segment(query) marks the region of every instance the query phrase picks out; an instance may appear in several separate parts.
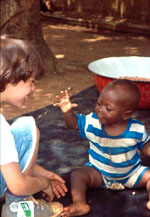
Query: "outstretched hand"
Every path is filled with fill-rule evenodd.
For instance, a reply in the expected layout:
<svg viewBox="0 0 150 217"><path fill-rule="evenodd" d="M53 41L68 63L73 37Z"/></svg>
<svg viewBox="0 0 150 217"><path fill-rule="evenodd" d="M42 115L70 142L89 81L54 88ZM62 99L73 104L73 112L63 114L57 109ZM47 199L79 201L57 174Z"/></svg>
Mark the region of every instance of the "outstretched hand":
<svg viewBox="0 0 150 217"><path fill-rule="evenodd" d="M78 106L76 103L71 103L69 94L67 90L63 91L60 92L61 95L55 97L59 100L59 102L52 105L60 107L63 113L66 113L72 110L72 108L74 108Z"/></svg>

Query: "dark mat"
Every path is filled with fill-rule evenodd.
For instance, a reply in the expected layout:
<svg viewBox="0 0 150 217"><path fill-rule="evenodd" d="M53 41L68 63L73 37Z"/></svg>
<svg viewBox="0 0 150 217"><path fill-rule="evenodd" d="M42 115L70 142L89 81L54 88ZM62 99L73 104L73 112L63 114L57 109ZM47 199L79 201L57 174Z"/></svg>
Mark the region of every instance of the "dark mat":
<svg viewBox="0 0 150 217"><path fill-rule="evenodd" d="M78 132L71 130L67 128L64 122L63 115L59 108L52 105L33 112L26 114L34 116L41 133L40 145L38 158L37 162L41 165L48 169L53 171L63 176L66 181L68 187L70 186L69 179L71 171L82 166L87 162L88 156L88 142L84 140L79 137ZM98 189L89 189L87 192L87 200L91 207L91 211L88 215L84 215L84 217L133 217L131 216L140 217L146 217L150 216L150 211L147 210L146 205L148 198L145 188L142 189L117 191ZM94 110L94 109L98 95L98 93L95 85L87 89L72 97L72 102L75 102L79 104L75 111L80 112L86 114ZM150 110L138 110L134 115L134 117L144 122L150 134ZM65 206L71 204L71 199L69 191L65 197L58 200ZM150 160L142 155L143 163L150 166Z"/></svg>

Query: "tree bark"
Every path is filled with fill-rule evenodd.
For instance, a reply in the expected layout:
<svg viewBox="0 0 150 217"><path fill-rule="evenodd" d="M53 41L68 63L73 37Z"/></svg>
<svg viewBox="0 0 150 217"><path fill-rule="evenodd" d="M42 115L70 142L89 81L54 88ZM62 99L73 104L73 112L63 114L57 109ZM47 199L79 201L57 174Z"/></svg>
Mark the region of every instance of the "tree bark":
<svg viewBox="0 0 150 217"><path fill-rule="evenodd" d="M14 37L30 41L36 48L38 51L44 63L46 75L47 74L56 72L56 59L50 49L46 43L43 38L42 32L42 28L40 20L40 0L0 0L0 8L1 6L0 15L1 21L0 26L1 34L8 34Z"/></svg>

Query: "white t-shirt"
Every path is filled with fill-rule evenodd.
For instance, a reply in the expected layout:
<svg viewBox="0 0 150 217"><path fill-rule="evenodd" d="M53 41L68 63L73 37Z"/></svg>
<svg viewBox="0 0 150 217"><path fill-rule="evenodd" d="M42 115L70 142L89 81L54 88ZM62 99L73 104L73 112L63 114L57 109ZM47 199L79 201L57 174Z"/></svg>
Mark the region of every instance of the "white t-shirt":
<svg viewBox="0 0 150 217"><path fill-rule="evenodd" d="M1 113L0 116L0 165L9 164L7 163L15 162L19 162L18 155L15 144L14 138L11 132L11 128L9 124L6 120L4 116Z"/></svg>

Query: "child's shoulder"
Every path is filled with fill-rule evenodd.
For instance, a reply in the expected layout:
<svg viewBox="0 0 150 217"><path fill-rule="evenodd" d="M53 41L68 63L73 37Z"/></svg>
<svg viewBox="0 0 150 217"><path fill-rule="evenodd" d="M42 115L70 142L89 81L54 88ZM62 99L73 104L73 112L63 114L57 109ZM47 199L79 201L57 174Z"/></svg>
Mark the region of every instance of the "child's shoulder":
<svg viewBox="0 0 150 217"><path fill-rule="evenodd" d="M97 115L95 114L97 113L91 112L87 114L79 113L77 113L77 116L80 117L84 117L89 118L98 119Z"/></svg>
<svg viewBox="0 0 150 217"><path fill-rule="evenodd" d="M97 113L92 112L86 116L86 120L87 124L93 125L93 126L97 128L101 128L101 124L97 115L95 114Z"/></svg>
<svg viewBox="0 0 150 217"><path fill-rule="evenodd" d="M86 123L93 124L98 123L99 125L99 120L96 114L97 113L92 112L90 113L85 115L83 114L77 114L78 118L79 121L79 119L82 120L86 121Z"/></svg>
<svg viewBox="0 0 150 217"><path fill-rule="evenodd" d="M132 131L142 133L145 131L145 127L144 123L138 120L134 119L129 119L130 131Z"/></svg>
<svg viewBox="0 0 150 217"><path fill-rule="evenodd" d="M129 120L130 124L144 125L144 123L142 121L132 118L130 119Z"/></svg>

